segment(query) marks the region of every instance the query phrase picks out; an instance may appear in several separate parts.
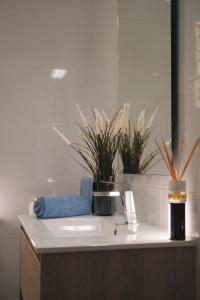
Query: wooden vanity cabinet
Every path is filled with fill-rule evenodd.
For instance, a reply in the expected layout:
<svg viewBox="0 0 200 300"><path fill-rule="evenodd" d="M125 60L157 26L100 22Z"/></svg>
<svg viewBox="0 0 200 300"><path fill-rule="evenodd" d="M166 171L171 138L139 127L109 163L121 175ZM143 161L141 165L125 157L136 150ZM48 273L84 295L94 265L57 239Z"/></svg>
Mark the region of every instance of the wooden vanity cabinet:
<svg viewBox="0 0 200 300"><path fill-rule="evenodd" d="M97 251L74 252L68 253L44 253L37 255L31 245L22 228L21 233L21 299L26 300L195 300L196 272L196 246L146 248L136 249Z"/></svg>

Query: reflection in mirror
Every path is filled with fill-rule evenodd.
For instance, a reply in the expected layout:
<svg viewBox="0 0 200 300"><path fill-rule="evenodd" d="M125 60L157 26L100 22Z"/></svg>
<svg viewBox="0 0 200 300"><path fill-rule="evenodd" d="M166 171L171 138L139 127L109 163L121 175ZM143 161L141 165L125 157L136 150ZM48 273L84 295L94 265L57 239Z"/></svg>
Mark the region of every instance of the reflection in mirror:
<svg viewBox="0 0 200 300"><path fill-rule="evenodd" d="M152 133L152 136L147 151L155 147L154 138L158 138L162 137L167 141L171 135L171 41L171 24L170 26L171 5L170 1L162 0L118 0L118 27L119 49L119 97L120 103L127 102L131 103L131 117L136 123L141 110L146 109L150 116L154 110L158 105L159 109L155 122L156 126ZM165 173L162 163L160 163L150 170L151 173Z"/></svg>

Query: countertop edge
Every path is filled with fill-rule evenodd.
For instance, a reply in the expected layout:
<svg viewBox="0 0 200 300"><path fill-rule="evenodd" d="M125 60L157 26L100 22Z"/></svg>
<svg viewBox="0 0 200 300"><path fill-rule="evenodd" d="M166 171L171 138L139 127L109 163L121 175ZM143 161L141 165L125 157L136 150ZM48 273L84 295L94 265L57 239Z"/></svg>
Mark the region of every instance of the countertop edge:
<svg viewBox="0 0 200 300"><path fill-rule="evenodd" d="M44 248L35 247L31 242L31 244L34 248L35 252L38 254L59 253L68 253L89 252L101 251L122 250L130 250L145 249L162 248L166 248L187 247L196 247L198 239L194 240L188 241L178 241L159 243L152 243L154 242L148 243L139 243L123 245L118 245L88 246L67 247L60 247L56 248L56 247L48 248Z"/></svg>

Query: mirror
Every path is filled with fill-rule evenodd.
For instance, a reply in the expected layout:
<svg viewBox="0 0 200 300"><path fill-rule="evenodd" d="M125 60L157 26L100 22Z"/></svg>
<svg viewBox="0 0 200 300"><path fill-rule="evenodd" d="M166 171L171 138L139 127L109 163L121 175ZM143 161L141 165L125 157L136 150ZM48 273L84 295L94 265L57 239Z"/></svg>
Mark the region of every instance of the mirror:
<svg viewBox="0 0 200 300"><path fill-rule="evenodd" d="M119 97L120 103L127 102L131 102L131 115L132 119L137 121L138 116L142 109L146 109L148 113L149 117L154 110L158 105L159 110L154 123L156 127L152 132L150 148L154 147L154 138L163 138L168 141L171 136L171 2L168 0L118 0L118 29L119 81ZM167 174L167 173L161 162L151 169L151 173Z"/></svg>

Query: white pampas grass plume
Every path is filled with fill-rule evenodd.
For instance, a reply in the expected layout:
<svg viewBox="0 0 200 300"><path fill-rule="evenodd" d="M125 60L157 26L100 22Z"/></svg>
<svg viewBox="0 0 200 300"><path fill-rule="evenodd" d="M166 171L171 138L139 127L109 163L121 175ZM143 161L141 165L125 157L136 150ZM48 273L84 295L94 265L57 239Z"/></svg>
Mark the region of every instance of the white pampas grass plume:
<svg viewBox="0 0 200 300"><path fill-rule="evenodd" d="M120 130L121 126L121 122L122 114L123 113L122 109L120 109L117 114L117 115L114 128L113 135L118 134L116 133Z"/></svg>
<svg viewBox="0 0 200 300"><path fill-rule="evenodd" d="M54 126L52 128L64 142L69 146L73 145L72 144L70 140L61 132Z"/></svg>
<svg viewBox="0 0 200 300"><path fill-rule="evenodd" d="M120 120L120 127L122 127L124 123L124 121L126 114L126 104L123 105L125 106L123 106Z"/></svg>
<svg viewBox="0 0 200 300"><path fill-rule="evenodd" d="M156 107L155 111L153 113L149 119L149 120L146 127L147 129L151 129L153 122L156 116L159 109L159 107Z"/></svg>
<svg viewBox="0 0 200 300"><path fill-rule="evenodd" d="M119 117L119 129L122 129L120 130L125 131L126 127L127 113L127 105L128 104L124 103L123 108L121 110Z"/></svg>
<svg viewBox="0 0 200 300"><path fill-rule="evenodd" d="M99 111L95 108L94 109L95 119L96 131L98 135L100 132L101 131L105 130L104 129L104 123L103 118Z"/></svg>
<svg viewBox="0 0 200 300"><path fill-rule="evenodd" d="M128 129L129 125L129 121L130 107L130 103L125 103L125 114L123 124L123 130L127 131L126 130Z"/></svg>
<svg viewBox="0 0 200 300"><path fill-rule="evenodd" d="M88 124L86 119L80 108L78 104L76 104L77 109L79 113L83 123L85 127L88 127Z"/></svg>
<svg viewBox="0 0 200 300"><path fill-rule="evenodd" d="M145 121L145 117L146 111L144 110L143 109L139 115L137 123L137 127L138 131L142 132L144 129Z"/></svg>

